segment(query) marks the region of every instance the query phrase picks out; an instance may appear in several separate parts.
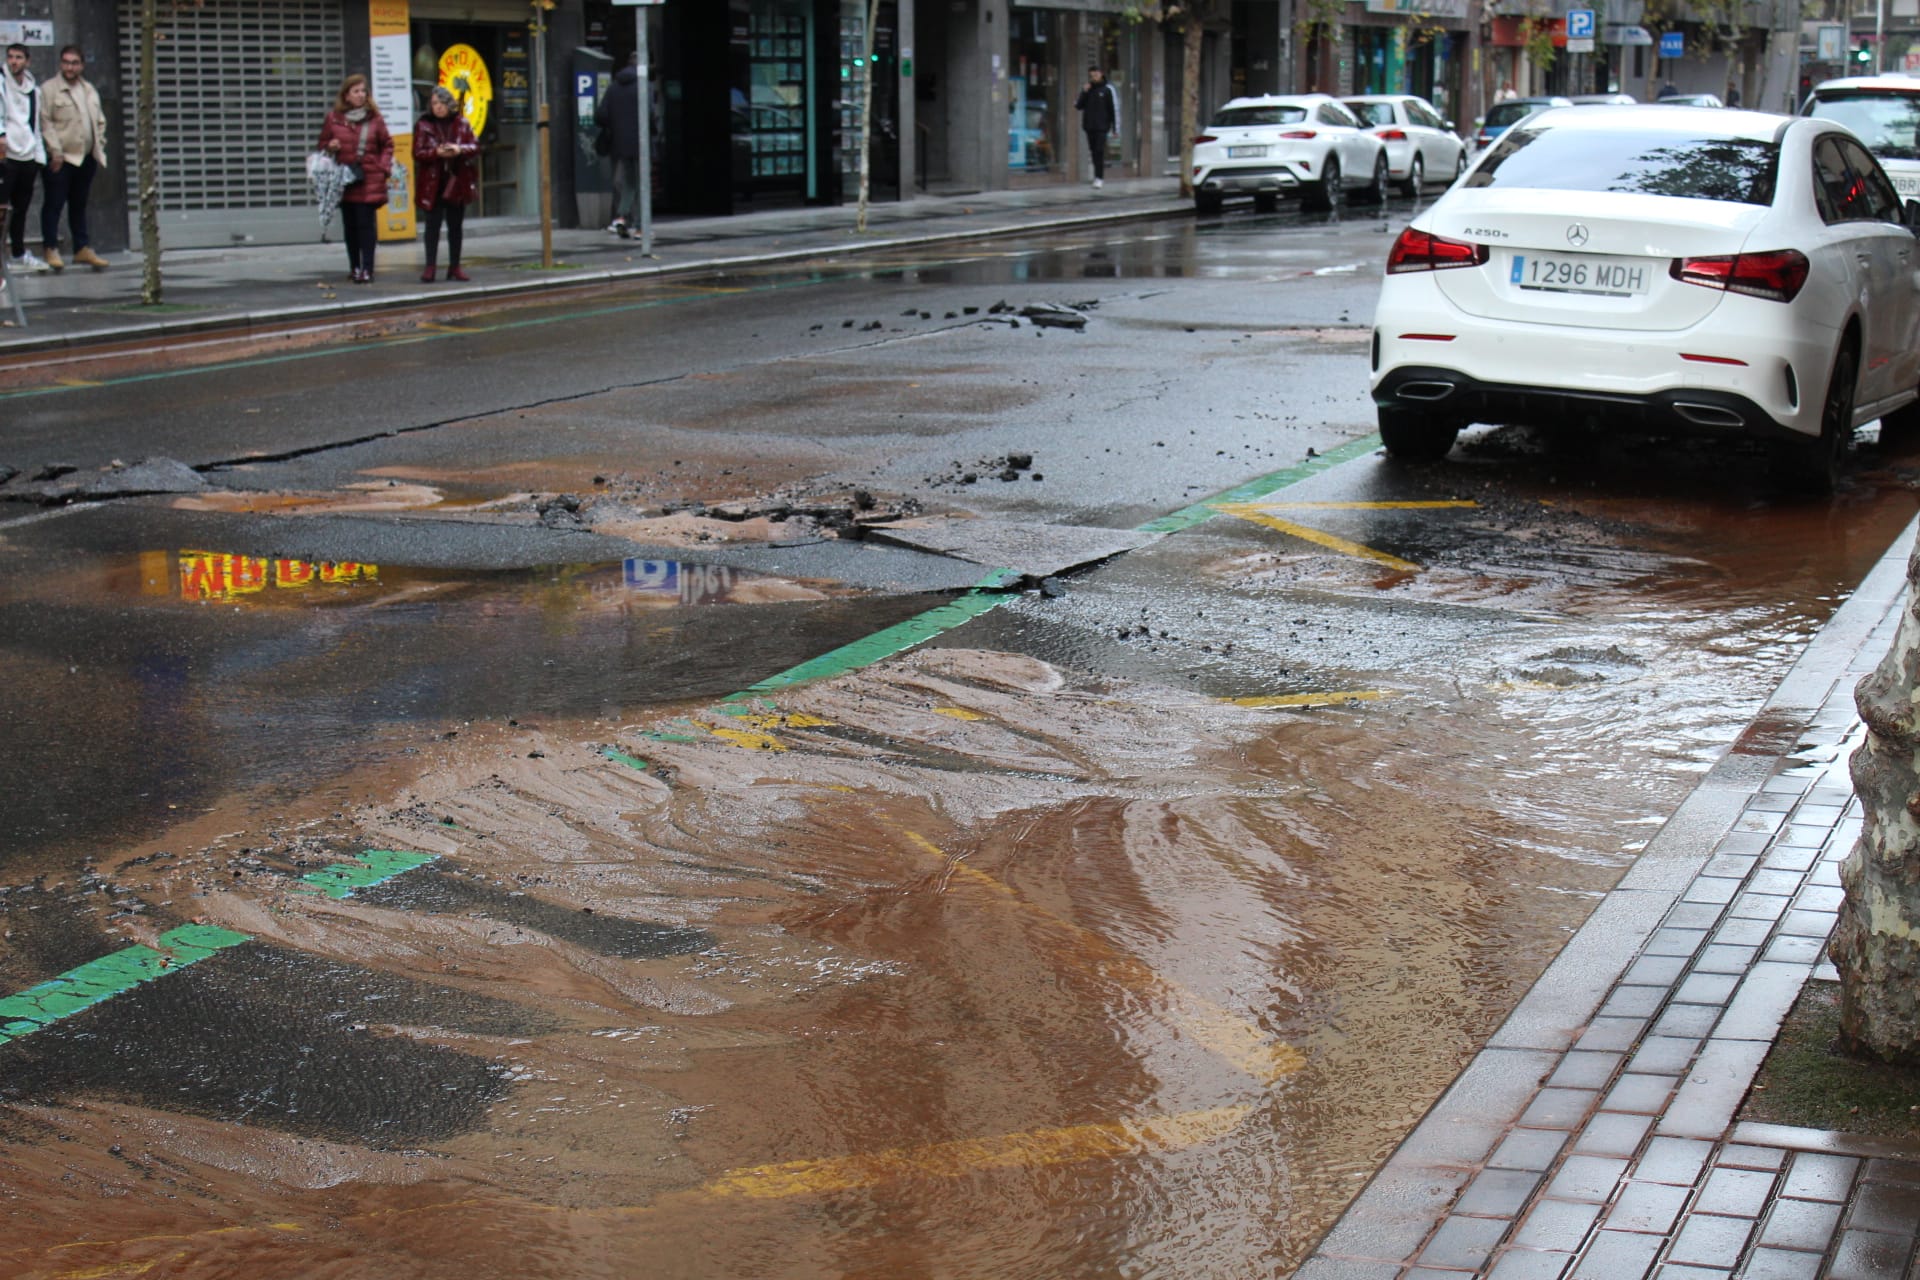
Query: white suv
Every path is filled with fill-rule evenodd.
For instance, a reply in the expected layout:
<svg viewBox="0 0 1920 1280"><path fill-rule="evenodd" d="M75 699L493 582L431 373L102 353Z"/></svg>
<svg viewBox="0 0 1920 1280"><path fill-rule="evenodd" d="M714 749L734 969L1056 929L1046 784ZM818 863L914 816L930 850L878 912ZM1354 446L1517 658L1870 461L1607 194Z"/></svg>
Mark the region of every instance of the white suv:
<svg viewBox="0 0 1920 1280"><path fill-rule="evenodd" d="M1920 197L1920 79L1903 75L1887 74L1874 76L1850 77L1825 81L1814 88L1803 105L1802 114L1838 122L1857 135L1880 162L1903 199Z"/></svg>

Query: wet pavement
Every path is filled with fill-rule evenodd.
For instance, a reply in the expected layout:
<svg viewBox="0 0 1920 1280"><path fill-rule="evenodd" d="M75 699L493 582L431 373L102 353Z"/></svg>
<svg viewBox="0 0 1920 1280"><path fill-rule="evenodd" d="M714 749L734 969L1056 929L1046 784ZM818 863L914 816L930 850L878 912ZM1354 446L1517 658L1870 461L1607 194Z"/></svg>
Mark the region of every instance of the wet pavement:
<svg viewBox="0 0 1920 1280"><path fill-rule="evenodd" d="M161 1268L342 1274L621 1276L642 1251L657 1275L1288 1273L1583 929L1667 851L1666 817L1762 746L1797 747L1797 727L1753 716L1913 514L1911 459L1864 445L1853 480L1829 503L1772 494L1760 458L1660 445L1563 456L1515 432L1477 432L1445 467L1397 468L1374 453L1363 415L1364 285L1337 269L1384 231L1280 221L1233 221L1145 248L1086 236L986 263L891 262L835 286L757 279L762 352L718 351L654 390L610 387L604 353L449 431L416 430L233 467L233 440L202 431L213 491L71 507L10 506L0 536L5 716L42 737L9 757L9 873L0 974L32 999L0 1009L11 1267L30 1276ZM859 509L855 491L985 523L1048 520L1158 538L1054 584L982 579L982 566L755 516L691 516L674 502L755 503ZM1084 334L945 322L945 313L1096 265L1119 263ZM279 431L325 443L331 420L305 409L335 352L276 365ZM179 379L79 389L106 449ZM736 321L718 288L682 310L663 368ZM885 318L884 343L806 355L825 313ZM537 365L542 325L434 337ZM213 361L180 394L214 404L243 372ZM415 360L378 334L352 360Z"/></svg>

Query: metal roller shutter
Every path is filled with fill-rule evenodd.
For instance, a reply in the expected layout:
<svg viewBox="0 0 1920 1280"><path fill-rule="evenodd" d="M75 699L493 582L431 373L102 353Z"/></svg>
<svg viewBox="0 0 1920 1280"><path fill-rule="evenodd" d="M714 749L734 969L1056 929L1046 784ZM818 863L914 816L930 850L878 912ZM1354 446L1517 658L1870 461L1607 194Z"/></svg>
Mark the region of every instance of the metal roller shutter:
<svg viewBox="0 0 1920 1280"><path fill-rule="evenodd" d="M205 247L246 241L285 242L318 240L318 228L303 164L345 71L341 0L205 0L163 14L157 54L157 132L162 244L169 248ZM131 101L138 83L137 5L121 6L122 54ZM134 168L136 122L129 110L124 154ZM138 241L138 203L130 212L130 236Z"/></svg>

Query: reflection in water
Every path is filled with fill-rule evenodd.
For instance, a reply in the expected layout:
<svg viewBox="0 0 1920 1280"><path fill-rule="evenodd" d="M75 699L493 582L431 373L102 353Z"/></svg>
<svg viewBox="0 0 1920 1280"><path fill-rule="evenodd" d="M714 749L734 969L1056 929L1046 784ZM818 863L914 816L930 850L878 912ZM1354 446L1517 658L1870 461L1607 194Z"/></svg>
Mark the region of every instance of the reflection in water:
<svg viewBox="0 0 1920 1280"><path fill-rule="evenodd" d="M386 595L487 580L547 582L591 596L624 597L651 607L700 606L826 598L827 593L816 587L722 565L632 558L613 564L560 565L498 574L387 568L365 562L271 558L224 552L184 550L140 552L136 577L138 594L198 602L304 605L353 604ZM110 590L126 584L123 575L109 573Z"/></svg>
<svg viewBox="0 0 1920 1280"><path fill-rule="evenodd" d="M147 830L185 814L213 795L274 780L303 787L345 765L382 758L419 725L474 719L586 714L731 693L744 682L785 668L926 607L920 596L874 602L845 586L683 561L618 561L486 572L418 568L323 557L273 557L195 547L34 563L8 558L0 575L0 725L29 726L0 757L0 856L5 862ZM778 609L777 621L737 617L750 608ZM103 772L120 785L100 788Z"/></svg>

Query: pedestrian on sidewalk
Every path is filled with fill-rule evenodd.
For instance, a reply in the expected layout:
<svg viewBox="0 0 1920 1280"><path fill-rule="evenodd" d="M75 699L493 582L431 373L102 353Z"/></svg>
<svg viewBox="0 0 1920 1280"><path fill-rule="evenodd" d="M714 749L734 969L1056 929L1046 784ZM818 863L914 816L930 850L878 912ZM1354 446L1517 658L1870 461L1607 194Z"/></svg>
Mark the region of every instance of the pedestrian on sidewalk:
<svg viewBox="0 0 1920 1280"><path fill-rule="evenodd" d="M616 75L612 84L595 107L595 126L612 141L607 153L613 161L614 215L608 231L628 239L637 214L639 191L638 163L640 148L639 125L638 52Z"/></svg>
<svg viewBox="0 0 1920 1280"><path fill-rule="evenodd" d="M317 146L354 170L359 176L344 188L339 205L353 283L373 282L378 209L386 203L388 178L394 159L394 143L376 104L371 99L366 76L352 73L343 81L333 106L324 119Z"/></svg>
<svg viewBox="0 0 1920 1280"><path fill-rule="evenodd" d="M60 49L60 78L43 88L43 133L47 156L43 187L41 226L45 262L57 272L66 266L59 253L59 226L63 208L67 215L74 261L101 271L109 264L90 247L87 207L91 187L98 172L106 167L105 139L106 123L99 93L84 77L85 59L77 44Z"/></svg>
<svg viewBox="0 0 1920 1280"><path fill-rule="evenodd" d="M438 86L433 89L428 112L416 122L413 132L417 210L424 218L425 268L420 279L429 283L435 280L441 225L445 222L449 254L448 281L466 281L470 279L461 268L464 214L477 195L475 161L479 144L450 90Z"/></svg>
<svg viewBox="0 0 1920 1280"><path fill-rule="evenodd" d="M1103 185L1107 138L1116 128L1118 121L1118 101L1112 86L1106 82L1103 69L1095 65L1089 69L1088 80L1076 99L1075 108L1081 112L1081 125L1087 141L1093 172L1092 186L1100 189Z"/></svg>
<svg viewBox="0 0 1920 1280"><path fill-rule="evenodd" d="M4 192L0 192L0 203L8 206L7 232L10 269L40 271L47 269L46 263L25 249L25 231L35 182L47 156L41 132L38 84L28 69L29 51L24 44L15 43L6 46L4 74L0 74L0 157L4 157Z"/></svg>

